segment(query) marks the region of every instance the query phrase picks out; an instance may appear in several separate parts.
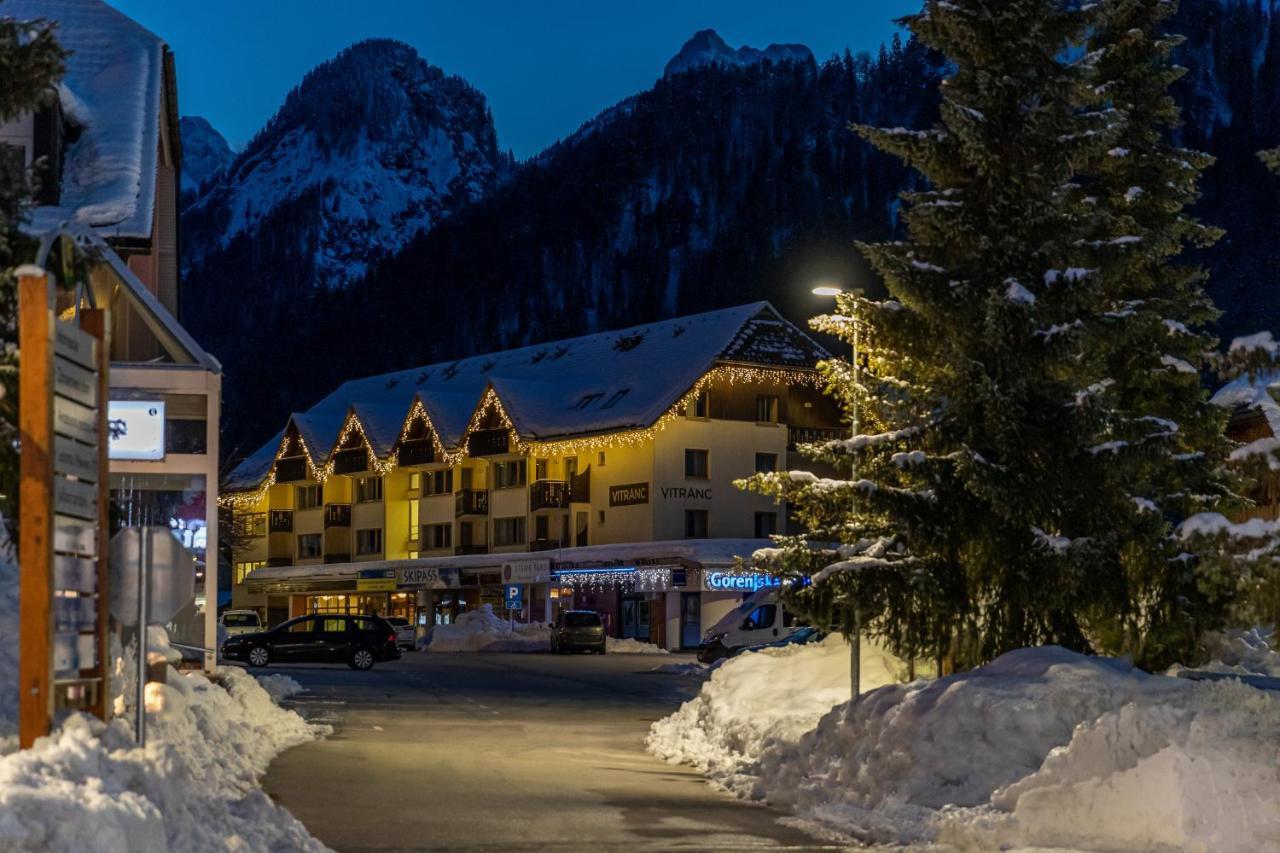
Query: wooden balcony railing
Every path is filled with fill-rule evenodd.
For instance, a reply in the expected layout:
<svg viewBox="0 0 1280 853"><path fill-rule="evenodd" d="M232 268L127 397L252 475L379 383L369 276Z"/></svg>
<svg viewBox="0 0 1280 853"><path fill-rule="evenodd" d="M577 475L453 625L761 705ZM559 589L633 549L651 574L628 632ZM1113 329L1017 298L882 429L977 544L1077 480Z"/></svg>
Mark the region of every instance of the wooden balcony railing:
<svg viewBox="0 0 1280 853"><path fill-rule="evenodd" d="M530 511L536 511L546 509L563 509L569 507L570 497L569 483L561 480L539 480L530 485Z"/></svg>
<svg viewBox="0 0 1280 853"><path fill-rule="evenodd" d="M326 504L324 508L324 520L323 525L325 529L336 527L350 527L351 523L351 504Z"/></svg>
<svg viewBox="0 0 1280 853"><path fill-rule="evenodd" d="M843 428L788 427L788 450L795 450L799 444L804 444L836 440L849 437L849 429Z"/></svg>
<svg viewBox="0 0 1280 853"><path fill-rule="evenodd" d="M434 443L430 438L402 442L399 447L397 457L399 466L406 467L433 463L437 461Z"/></svg>
<svg viewBox="0 0 1280 853"><path fill-rule="evenodd" d="M339 474L357 473L369 470L369 453L365 447L338 450L334 455L334 473Z"/></svg>
<svg viewBox="0 0 1280 853"><path fill-rule="evenodd" d="M489 511L489 494L487 490L475 489L463 489L456 494L456 517L472 515L487 515Z"/></svg>
<svg viewBox="0 0 1280 853"><path fill-rule="evenodd" d="M308 479L308 472L306 458L302 456L278 459L275 465L275 478L277 483L288 483L302 481Z"/></svg>
<svg viewBox="0 0 1280 853"><path fill-rule="evenodd" d="M468 437L468 454L472 457L480 457L489 455L504 454L509 452L509 432L505 429L493 429L489 430L481 430L471 433Z"/></svg>

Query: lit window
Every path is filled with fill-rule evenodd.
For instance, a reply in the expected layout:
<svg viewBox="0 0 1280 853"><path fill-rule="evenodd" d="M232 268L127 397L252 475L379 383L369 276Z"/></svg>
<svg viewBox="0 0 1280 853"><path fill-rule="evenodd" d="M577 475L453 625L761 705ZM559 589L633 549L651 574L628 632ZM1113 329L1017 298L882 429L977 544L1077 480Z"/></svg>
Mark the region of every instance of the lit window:
<svg viewBox="0 0 1280 853"><path fill-rule="evenodd" d="M248 561L236 563L235 580L236 585L244 583L246 576L256 569L262 568L266 565L264 561Z"/></svg>
<svg viewBox="0 0 1280 853"><path fill-rule="evenodd" d="M421 472L417 471L411 471L409 475L408 491L415 493L421 490Z"/></svg>
<svg viewBox="0 0 1280 853"><path fill-rule="evenodd" d="M419 517L420 505L415 498L408 503L408 522L409 538L410 542L417 542L419 534Z"/></svg>

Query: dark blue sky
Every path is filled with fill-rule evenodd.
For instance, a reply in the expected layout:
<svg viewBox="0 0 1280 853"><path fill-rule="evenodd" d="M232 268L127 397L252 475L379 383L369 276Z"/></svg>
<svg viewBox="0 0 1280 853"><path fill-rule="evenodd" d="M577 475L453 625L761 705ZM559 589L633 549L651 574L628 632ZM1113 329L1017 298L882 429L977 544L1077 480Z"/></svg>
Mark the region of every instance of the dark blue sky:
<svg viewBox="0 0 1280 853"><path fill-rule="evenodd" d="M238 148L267 120L306 71L355 41L372 36L392 36L413 45L427 61L470 81L488 96L502 146L529 157L618 100L653 85L667 61L696 30L713 27L730 45L762 47L773 41L805 43L820 60L842 49L873 50L894 32L893 18L920 9L920 0L605 0L595 3L557 0L225 0L109 0L115 6L165 39L176 52L181 113L205 116Z"/></svg>

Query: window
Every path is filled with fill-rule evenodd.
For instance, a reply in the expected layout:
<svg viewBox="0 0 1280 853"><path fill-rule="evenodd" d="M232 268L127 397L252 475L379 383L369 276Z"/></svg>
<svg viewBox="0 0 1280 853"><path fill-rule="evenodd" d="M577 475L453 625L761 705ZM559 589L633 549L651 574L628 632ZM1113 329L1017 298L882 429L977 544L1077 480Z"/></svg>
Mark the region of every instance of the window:
<svg viewBox="0 0 1280 853"><path fill-rule="evenodd" d="M356 546L357 554L363 555L378 554L382 552L382 528L371 528L369 529L361 529L356 531Z"/></svg>
<svg viewBox="0 0 1280 853"><path fill-rule="evenodd" d="M707 450L685 449L685 477L693 479L708 479L708 460L709 454Z"/></svg>
<svg viewBox="0 0 1280 853"><path fill-rule="evenodd" d="M237 534L244 537L258 537L263 536L267 533L266 513L251 513L236 516Z"/></svg>
<svg viewBox="0 0 1280 853"><path fill-rule="evenodd" d="M690 417L704 419L709 418L709 391L704 389L698 393L692 404L686 407L686 415Z"/></svg>
<svg viewBox="0 0 1280 853"><path fill-rule="evenodd" d="M756 538L767 538L776 534L777 530L777 517L776 513L770 512L756 512L754 519L754 534Z"/></svg>
<svg viewBox="0 0 1280 853"><path fill-rule="evenodd" d="M408 491L412 493L420 492L421 487L421 472L417 471L410 471L409 476Z"/></svg>
<svg viewBox="0 0 1280 853"><path fill-rule="evenodd" d="M453 526L451 522L423 525L423 548L428 549L452 548L452 534Z"/></svg>
<svg viewBox="0 0 1280 853"><path fill-rule="evenodd" d="M747 616L742 626L742 630L751 630L766 629L772 627L776 618L777 606L773 604L760 605Z"/></svg>
<svg viewBox="0 0 1280 853"><path fill-rule="evenodd" d="M293 634L314 633L317 620L308 616L307 618L302 618L288 624L288 633Z"/></svg>
<svg viewBox="0 0 1280 853"><path fill-rule="evenodd" d="M544 459L537 459L535 462L535 480L544 480L548 478L548 460Z"/></svg>
<svg viewBox="0 0 1280 853"><path fill-rule="evenodd" d="M322 489L320 485L316 484L296 487L296 505L297 509L302 510L320 507L322 501Z"/></svg>
<svg viewBox="0 0 1280 853"><path fill-rule="evenodd" d="M418 541L419 533L419 518L420 506L417 500L413 498L408 505L408 521L409 541L412 543Z"/></svg>
<svg viewBox="0 0 1280 853"><path fill-rule="evenodd" d="M606 515L605 510L602 509L598 511L598 522L601 526L605 524Z"/></svg>
<svg viewBox="0 0 1280 853"><path fill-rule="evenodd" d="M244 562L237 562L235 568L235 584L242 584L249 573L265 566L265 561L248 561Z"/></svg>
<svg viewBox="0 0 1280 853"><path fill-rule="evenodd" d="M453 469L444 469L426 472L422 485L424 495L432 495L449 494L453 492Z"/></svg>
<svg viewBox="0 0 1280 853"><path fill-rule="evenodd" d="M550 538L549 517L541 514L535 517L535 540L546 540Z"/></svg>
<svg viewBox="0 0 1280 853"><path fill-rule="evenodd" d="M685 510L685 538L707 538L708 534L708 510Z"/></svg>
<svg viewBox="0 0 1280 853"><path fill-rule="evenodd" d="M322 534L317 533L311 534L302 534L298 536L298 559L306 559L320 557L322 552Z"/></svg>
<svg viewBox="0 0 1280 853"><path fill-rule="evenodd" d="M757 410L756 421L759 423L778 423L779 402L779 398L775 395L757 395Z"/></svg>
<svg viewBox="0 0 1280 853"><path fill-rule="evenodd" d="M594 393L582 396L573 407L575 409L584 409L603 397L603 393Z"/></svg>
<svg viewBox="0 0 1280 853"><path fill-rule="evenodd" d="M499 518L494 520L494 544L497 546L525 544L526 520L524 516L517 517Z"/></svg>
<svg viewBox="0 0 1280 853"><path fill-rule="evenodd" d="M755 473L768 473L777 471L778 454L774 453L761 453L757 452L755 455Z"/></svg>
<svg viewBox="0 0 1280 853"><path fill-rule="evenodd" d="M623 389L616 392L602 405L601 409L608 409L613 407L619 402L628 394L630 389Z"/></svg>
<svg viewBox="0 0 1280 853"><path fill-rule="evenodd" d="M368 477L355 480L355 499L357 503L363 503L379 501L383 499L383 483L381 477Z"/></svg>
<svg viewBox="0 0 1280 853"><path fill-rule="evenodd" d="M598 456L598 467L604 467L606 462L606 455L604 451L599 451Z"/></svg>
<svg viewBox="0 0 1280 853"><path fill-rule="evenodd" d="M526 485L526 460L514 460L510 461L493 463L493 485L495 489L509 488Z"/></svg>

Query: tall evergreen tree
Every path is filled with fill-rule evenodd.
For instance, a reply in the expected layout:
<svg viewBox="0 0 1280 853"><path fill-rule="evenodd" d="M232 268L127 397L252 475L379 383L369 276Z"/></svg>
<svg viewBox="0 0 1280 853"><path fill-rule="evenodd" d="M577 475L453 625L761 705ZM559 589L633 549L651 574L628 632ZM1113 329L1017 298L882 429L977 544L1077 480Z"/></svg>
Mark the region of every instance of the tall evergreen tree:
<svg viewBox="0 0 1280 853"><path fill-rule="evenodd" d="M31 179L21 158L8 156L6 149L0 148L0 517L12 519L17 497L18 470L16 282L11 269L31 256L32 244L18 229L31 199ZM53 87L62 74L64 53L55 41L52 26L42 20L22 21L0 19L0 125L43 106L56 96Z"/></svg>
<svg viewBox="0 0 1280 853"><path fill-rule="evenodd" d="M1203 501L1229 494L1212 462L1221 458L1220 422L1207 407L1192 365L1211 343L1195 327L1213 316L1196 272L1169 265L1184 243L1213 236L1180 214L1194 196L1200 158L1168 147L1162 134L1178 117L1163 93L1170 79L1165 42L1152 38L1159 17L1144 4L1104 3L1105 9L1053 0L930 2L921 14L904 20L916 36L948 57L955 71L944 83L940 125L925 131L857 129L876 146L901 156L927 178L929 190L904 195L908 240L861 247L889 290L890 300L842 297L839 315L816 320L816 326L850 340L856 317L863 343L859 364L825 364L833 389L867 426L859 437L814 447L816 459L857 475L846 481L796 473L755 478L750 486L793 501L811 533L783 541L778 561L814 576L794 597L819 620L848 629L855 603L870 627L904 654L948 654L961 665L983 661L1010 648L1051 642L1086 651L1098 643L1139 647L1154 621L1170 622L1172 602L1195 586L1194 564L1178 559L1172 524ZM1137 46L1113 47L1122 21L1143 32ZM1134 191L1177 167L1182 171L1146 198ZM1124 103L1149 98L1131 118ZM814 542L841 542L833 564L831 551Z"/></svg>

